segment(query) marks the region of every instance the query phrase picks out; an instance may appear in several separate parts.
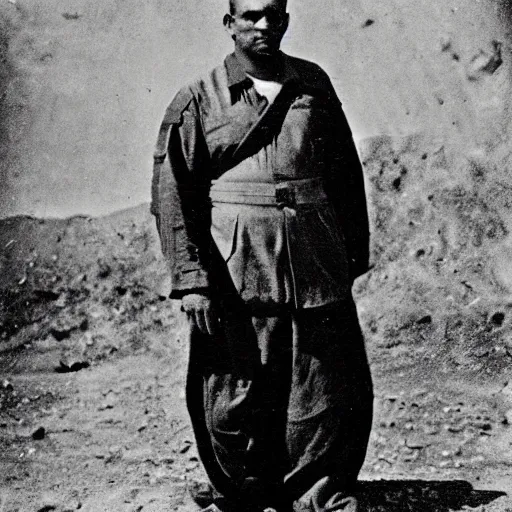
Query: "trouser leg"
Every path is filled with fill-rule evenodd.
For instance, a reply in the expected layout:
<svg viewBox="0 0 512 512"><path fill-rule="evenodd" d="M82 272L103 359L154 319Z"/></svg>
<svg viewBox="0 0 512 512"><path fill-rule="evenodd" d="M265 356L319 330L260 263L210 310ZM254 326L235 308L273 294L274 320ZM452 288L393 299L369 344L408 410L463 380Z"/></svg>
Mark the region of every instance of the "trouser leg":
<svg viewBox="0 0 512 512"><path fill-rule="evenodd" d="M222 338L196 340L201 352L197 366L191 363L190 374L202 373L203 393L197 406L197 379L192 379L194 386L190 386L189 409L197 417L193 421L201 457L213 484L223 493L238 494L242 488L249 494L289 499L298 497L320 479L329 476L337 482L355 482L365 456L372 416L372 394L371 381L362 338L352 302L347 304L264 317L243 317L240 311L232 311Z"/></svg>
<svg viewBox="0 0 512 512"><path fill-rule="evenodd" d="M301 312L294 320L294 357L287 429L287 441L292 469L286 477L286 486L288 493L295 497L300 496L321 479L328 476L332 480L338 482L340 487L347 487L355 483L365 457L371 428L373 396L372 383L363 340L353 302L349 300L331 306Z"/></svg>
<svg viewBox="0 0 512 512"><path fill-rule="evenodd" d="M285 436L287 403L289 394L291 359L291 329L290 322L281 317L251 317L246 309L232 306L223 312L224 329L221 336L215 337L207 336L199 332L196 326L191 325L191 347L187 391L187 401L200 456L214 487L232 501L239 498L243 501L258 500L264 497L267 505L282 499L281 486L287 469Z"/></svg>
<svg viewBox="0 0 512 512"><path fill-rule="evenodd" d="M214 373L207 379L206 400L206 409L208 417L208 427L217 458L224 471L236 479L243 501L277 506L283 499L282 484L288 467L286 443L286 427L292 353L291 338L291 324L283 315L272 317L252 317L244 332L240 329L240 317L225 328L225 341L236 343L237 347L229 346L232 365L230 373L219 375ZM247 357L247 349L240 352L240 335L250 340L254 356Z"/></svg>

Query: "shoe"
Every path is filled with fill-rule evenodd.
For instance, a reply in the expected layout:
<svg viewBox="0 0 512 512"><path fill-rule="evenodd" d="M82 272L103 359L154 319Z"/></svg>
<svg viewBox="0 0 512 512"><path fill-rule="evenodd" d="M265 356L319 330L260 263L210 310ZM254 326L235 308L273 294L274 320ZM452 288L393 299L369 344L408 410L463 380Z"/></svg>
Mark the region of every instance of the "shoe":
<svg viewBox="0 0 512 512"><path fill-rule="evenodd" d="M322 506L315 502L313 495L312 500L312 508L314 512L358 512L359 509L357 497L340 492L337 492Z"/></svg>
<svg viewBox="0 0 512 512"><path fill-rule="evenodd" d="M193 500L200 508L200 512L235 512L236 508L231 504L209 484L205 483L194 482L192 486L188 490Z"/></svg>
<svg viewBox="0 0 512 512"><path fill-rule="evenodd" d="M311 496L311 508L313 512L358 512L359 508L358 500L355 496L351 487L344 491L337 491L333 492L328 488L333 486L332 481L327 476L314 485ZM326 500L326 495L329 496Z"/></svg>
<svg viewBox="0 0 512 512"><path fill-rule="evenodd" d="M215 497L213 488L210 484L203 482L191 482L192 485L188 488L189 493L194 501L202 510L206 510L208 506L212 505L215 501Z"/></svg>
<svg viewBox="0 0 512 512"><path fill-rule="evenodd" d="M221 512L223 511L214 504L212 504L207 507L201 510L200 512Z"/></svg>

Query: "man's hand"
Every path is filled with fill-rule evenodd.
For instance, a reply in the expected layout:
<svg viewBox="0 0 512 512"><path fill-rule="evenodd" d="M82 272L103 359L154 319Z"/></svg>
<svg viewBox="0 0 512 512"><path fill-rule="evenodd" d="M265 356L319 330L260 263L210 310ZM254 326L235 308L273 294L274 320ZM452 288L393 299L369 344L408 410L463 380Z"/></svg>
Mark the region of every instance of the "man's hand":
<svg viewBox="0 0 512 512"><path fill-rule="evenodd" d="M203 294L196 293L183 296L182 301L182 309L187 315L191 319L196 323L201 332L211 335L215 334L217 331L219 320L212 302L209 297Z"/></svg>

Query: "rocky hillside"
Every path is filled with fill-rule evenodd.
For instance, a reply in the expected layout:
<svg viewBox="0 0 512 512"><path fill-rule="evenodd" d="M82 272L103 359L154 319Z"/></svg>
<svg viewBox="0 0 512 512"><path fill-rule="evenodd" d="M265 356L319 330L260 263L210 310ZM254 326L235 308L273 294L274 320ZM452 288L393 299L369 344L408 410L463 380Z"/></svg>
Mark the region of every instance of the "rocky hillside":
<svg viewBox="0 0 512 512"><path fill-rule="evenodd" d="M371 216L373 270L357 284L357 292L362 320L371 346L395 357L395 364L405 365L421 356L426 367L472 378L505 378L510 372L512 360L512 238L510 234L512 227L511 180L512 152L502 144L462 155L447 144L418 136L399 139L381 137L367 140L360 150L366 174Z"/></svg>
<svg viewBox="0 0 512 512"><path fill-rule="evenodd" d="M0 238L2 272L0 276L0 349L37 345L57 344L62 352L62 364L86 364L109 353L119 351L132 352L141 346L145 331L169 328L170 318L162 318L157 306L159 289L165 277L165 270L159 255L160 250L153 221L146 205L102 218L76 217L64 220L15 217L1 221Z"/></svg>

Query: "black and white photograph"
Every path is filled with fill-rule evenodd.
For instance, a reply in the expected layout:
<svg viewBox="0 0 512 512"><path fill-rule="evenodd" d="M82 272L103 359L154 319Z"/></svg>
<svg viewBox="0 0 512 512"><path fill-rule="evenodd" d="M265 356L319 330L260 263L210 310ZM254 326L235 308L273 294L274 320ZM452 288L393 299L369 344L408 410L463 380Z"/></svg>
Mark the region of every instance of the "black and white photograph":
<svg viewBox="0 0 512 512"><path fill-rule="evenodd" d="M512 0L0 0L0 512L512 512Z"/></svg>

